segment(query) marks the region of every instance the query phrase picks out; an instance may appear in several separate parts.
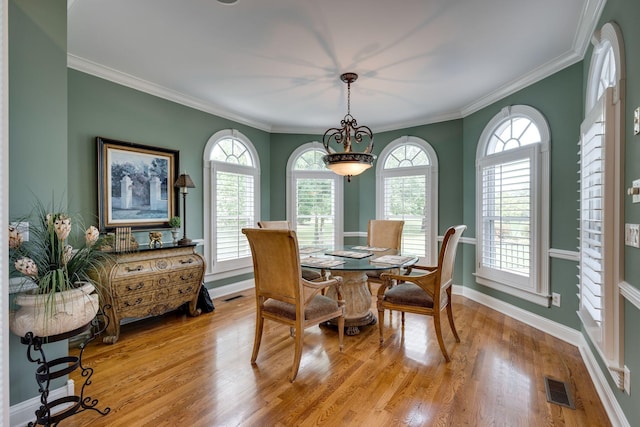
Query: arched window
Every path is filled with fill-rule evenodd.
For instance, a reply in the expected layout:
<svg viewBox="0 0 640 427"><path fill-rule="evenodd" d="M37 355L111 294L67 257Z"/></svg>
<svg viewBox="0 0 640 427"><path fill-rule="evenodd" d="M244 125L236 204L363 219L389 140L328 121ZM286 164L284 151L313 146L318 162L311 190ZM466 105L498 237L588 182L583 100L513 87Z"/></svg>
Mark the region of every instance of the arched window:
<svg viewBox="0 0 640 427"><path fill-rule="evenodd" d="M623 127L625 66L622 34L615 23L607 23L594 35L594 45L587 86L585 119L581 126L580 155L580 259L579 263L580 297L579 316L588 335L605 360L615 382L622 389L624 382L622 373L624 368L622 300L618 290L623 279L624 267L624 251L622 239L624 219L622 160L624 156L624 139L625 131Z"/></svg>
<svg viewBox="0 0 640 427"><path fill-rule="evenodd" d="M343 237L343 179L325 167L322 158L327 152L319 142L311 142L303 145L293 152L289 159L287 167L287 196L288 218L292 227L296 231L300 247L311 246L337 247L342 245Z"/></svg>
<svg viewBox="0 0 640 427"><path fill-rule="evenodd" d="M260 175L259 162L256 150L248 139L236 130L223 130L211 136L204 150L204 181L205 255L209 272L217 275L211 279L227 277L219 273L231 272L238 274L237 270L249 268L251 264L251 252L247 241L241 230L246 227L255 227L259 216L260 185L259 180Z"/></svg>
<svg viewBox="0 0 640 427"><path fill-rule="evenodd" d="M391 142L381 153L376 168L377 189L376 208L376 217L381 219L404 220L402 243L402 251L427 258L432 264L436 265L437 249L437 211L438 165L437 156L430 144L420 138L409 136L404 136Z"/></svg>
<svg viewBox="0 0 640 427"><path fill-rule="evenodd" d="M477 271L477 282L546 306L549 305L548 268L548 226L549 206L548 197L550 136L547 122L538 111L531 107L519 105L506 107L489 122L482 133L477 149L477 224L476 231Z"/></svg>

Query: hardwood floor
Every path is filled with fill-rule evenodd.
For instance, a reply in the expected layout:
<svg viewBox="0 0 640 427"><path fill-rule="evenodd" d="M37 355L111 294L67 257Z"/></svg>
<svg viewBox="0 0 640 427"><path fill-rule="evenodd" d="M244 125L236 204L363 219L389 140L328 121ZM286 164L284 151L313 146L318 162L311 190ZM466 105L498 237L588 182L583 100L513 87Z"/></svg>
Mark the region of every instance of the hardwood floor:
<svg viewBox="0 0 640 427"><path fill-rule="evenodd" d="M385 344L379 346L377 326L363 327L360 336L345 336L344 353L339 352L337 334L330 326L307 329L300 370L293 385L287 379L293 356L293 342L286 327L267 321L256 367L250 364L255 322L254 293L246 290L242 297L228 301L215 300L216 311L193 318L177 312L124 325L118 342L111 346L95 340L84 351L84 364L94 368L93 383L86 388L86 395L99 400L98 407L110 406L111 412L103 417L93 411L85 411L61 422L65 426L314 426L318 425L363 426L606 426L610 424L577 349L570 345L461 296L454 296L454 314L462 343L456 344L446 322L442 328L453 361L447 364L439 350L431 318L407 314L405 331L401 330L399 313L385 314ZM575 410L547 402L544 376L568 382L576 406ZM78 393L84 379L75 373L71 375Z"/></svg>

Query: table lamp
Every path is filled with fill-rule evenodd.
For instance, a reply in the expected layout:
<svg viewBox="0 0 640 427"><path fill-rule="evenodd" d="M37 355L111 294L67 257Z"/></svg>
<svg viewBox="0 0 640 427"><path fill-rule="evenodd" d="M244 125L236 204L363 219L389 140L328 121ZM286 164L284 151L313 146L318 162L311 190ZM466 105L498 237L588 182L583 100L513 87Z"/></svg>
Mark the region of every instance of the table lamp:
<svg viewBox="0 0 640 427"><path fill-rule="evenodd" d="M188 245L192 243L192 241L186 237L186 198L189 188L196 188L192 180L188 174L184 173L179 176L174 185L175 188L180 188L180 192L183 197L183 210L182 214L183 230L183 238L178 241L178 245Z"/></svg>

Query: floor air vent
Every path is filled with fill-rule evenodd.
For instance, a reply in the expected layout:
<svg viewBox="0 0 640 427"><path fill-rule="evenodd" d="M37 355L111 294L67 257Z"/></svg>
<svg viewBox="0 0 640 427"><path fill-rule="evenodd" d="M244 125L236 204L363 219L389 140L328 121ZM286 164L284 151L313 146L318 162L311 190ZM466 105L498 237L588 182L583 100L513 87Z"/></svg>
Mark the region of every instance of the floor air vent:
<svg viewBox="0 0 640 427"><path fill-rule="evenodd" d="M552 403L575 409L572 397L567 384L564 382L545 377L545 385L547 397L547 400Z"/></svg>
<svg viewBox="0 0 640 427"><path fill-rule="evenodd" d="M243 295L235 295L237 296L230 297L226 299L224 299L225 302L229 302L234 300L237 299L242 298L245 296Z"/></svg>

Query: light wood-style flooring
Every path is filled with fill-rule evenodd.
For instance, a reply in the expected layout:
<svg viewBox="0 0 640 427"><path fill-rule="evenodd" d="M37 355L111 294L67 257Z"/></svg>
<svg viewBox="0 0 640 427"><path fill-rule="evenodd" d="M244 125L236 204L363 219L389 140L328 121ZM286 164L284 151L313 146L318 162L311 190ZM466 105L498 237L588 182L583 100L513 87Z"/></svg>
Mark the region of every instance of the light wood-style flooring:
<svg viewBox="0 0 640 427"><path fill-rule="evenodd" d="M124 325L118 343L107 345L96 339L84 351L84 364L95 369L91 385L87 386L85 395L99 400L98 407L110 406L111 412L103 417L92 411L85 411L63 421L60 426L394 426L606 426L610 424L577 349L564 342L461 296L454 296L454 313L462 343L456 344L445 321L443 333L453 361L445 363L437 343L431 318L407 314L405 331L401 329L399 312L385 315L385 344L379 346L377 325L363 328L361 335L345 337L344 351L339 353L336 329L324 326L307 329L300 371L293 385L287 379L293 355L293 341L287 327L267 321L257 366L250 364L255 322L255 304L253 291L245 291L239 299L214 300L216 311L193 318L177 312ZM544 381L545 376L568 382L576 405L575 410L547 402ZM76 372L72 376L78 393L83 380Z"/></svg>

